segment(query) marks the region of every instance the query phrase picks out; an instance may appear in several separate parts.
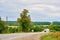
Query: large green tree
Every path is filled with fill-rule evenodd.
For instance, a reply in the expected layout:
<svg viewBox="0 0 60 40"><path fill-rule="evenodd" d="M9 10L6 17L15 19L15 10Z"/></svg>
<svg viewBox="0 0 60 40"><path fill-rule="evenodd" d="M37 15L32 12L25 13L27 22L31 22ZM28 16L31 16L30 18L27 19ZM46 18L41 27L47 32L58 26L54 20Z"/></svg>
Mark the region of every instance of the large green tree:
<svg viewBox="0 0 60 40"><path fill-rule="evenodd" d="M25 9L21 12L23 13L20 13L20 18L17 19L17 20L22 28L22 31L27 32L31 29L29 28L32 28L31 22L30 15L27 14L29 13L27 9Z"/></svg>

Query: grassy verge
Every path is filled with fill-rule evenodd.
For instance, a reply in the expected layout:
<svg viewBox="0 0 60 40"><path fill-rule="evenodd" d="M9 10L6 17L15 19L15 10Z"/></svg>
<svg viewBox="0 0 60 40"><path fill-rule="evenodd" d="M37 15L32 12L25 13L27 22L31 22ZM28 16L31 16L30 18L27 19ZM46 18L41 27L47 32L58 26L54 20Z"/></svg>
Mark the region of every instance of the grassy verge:
<svg viewBox="0 0 60 40"><path fill-rule="evenodd" d="M53 33L49 33L45 35L44 34L41 38L41 40L60 40L60 32L57 32Z"/></svg>

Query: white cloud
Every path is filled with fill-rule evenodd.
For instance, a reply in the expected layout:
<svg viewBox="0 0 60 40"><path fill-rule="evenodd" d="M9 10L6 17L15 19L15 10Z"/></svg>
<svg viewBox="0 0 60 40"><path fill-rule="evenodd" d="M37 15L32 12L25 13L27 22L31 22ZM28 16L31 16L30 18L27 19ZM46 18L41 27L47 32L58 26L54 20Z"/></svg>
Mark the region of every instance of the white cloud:
<svg viewBox="0 0 60 40"><path fill-rule="evenodd" d="M37 5L33 5L27 6L28 9L37 10L38 11L44 9L48 9L53 11L56 10L54 11L60 10L60 7L54 6L54 5L42 4L35 4Z"/></svg>
<svg viewBox="0 0 60 40"><path fill-rule="evenodd" d="M38 17L42 17L43 16L44 17L45 16L47 20L47 17L49 18L51 15L53 18L60 17L60 0L0 0L0 3L4 3L0 5L0 7L1 9L0 10L6 14L11 13L12 14L13 13L14 14L15 13L15 15L19 14L19 12L21 12L21 10L23 10L24 8L27 8L29 10L33 18L36 16L36 17L38 18ZM9 14L10 16L12 16ZM57 6L57 5L59 5ZM39 16L37 17L37 16ZM6 13L5 12L6 12ZM16 12L17 12L17 13Z"/></svg>
<svg viewBox="0 0 60 40"><path fill-rule="evenodd" d="M32 14L31 17L32 15L32 20L37 21L35 20L42 21L40 20L45 20L45 21L49 19L49 21L54 20L58 20L58 19L60 16L60 7L58 6L51 5L45 4L37 4L33 5L30 5L26 7L30 12Z"/></svg>
<svg viewBox="0 0 60 40"><path fill-rule="evenodd" d="M0 0L0 3L5 3L5 0Z"/></svg>
<svg viewBox="0 0 60 40"><path fill-rule="evenodd" d="M40 4L41 3L45 4L49 3L47 4L56 3L60 3L59 1L60 1L60 0L19 0L16 2L19 2L23 4L29 4L27 5L32 4Z"/></svg>
<svg viewBox="0 0 60 40"><path fill-rule="evenodd" d="M49 16L50 16L54 18L55 17L60 17L60 13L47 13L44 15Z"/></svg>

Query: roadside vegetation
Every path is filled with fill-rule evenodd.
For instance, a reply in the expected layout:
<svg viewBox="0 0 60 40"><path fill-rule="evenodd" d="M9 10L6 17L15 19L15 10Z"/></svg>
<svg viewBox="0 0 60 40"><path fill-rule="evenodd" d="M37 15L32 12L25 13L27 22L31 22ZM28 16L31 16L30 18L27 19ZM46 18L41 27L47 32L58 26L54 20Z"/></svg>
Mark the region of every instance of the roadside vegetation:
<svg viewBox="0 0 60 40"><path fill-rule="evenodd" d="M7 33L7 30L8 28L5 22L3 21L2 20L0 16L0 33Z"/></svg>
<svg viewBox="0 0 60 40"><path fill-rule="evenodd" d="M42 36L41 35L41 40L60 40L60 32L54 32L56 33L53 32L51 33L46 34Z"/></svg>

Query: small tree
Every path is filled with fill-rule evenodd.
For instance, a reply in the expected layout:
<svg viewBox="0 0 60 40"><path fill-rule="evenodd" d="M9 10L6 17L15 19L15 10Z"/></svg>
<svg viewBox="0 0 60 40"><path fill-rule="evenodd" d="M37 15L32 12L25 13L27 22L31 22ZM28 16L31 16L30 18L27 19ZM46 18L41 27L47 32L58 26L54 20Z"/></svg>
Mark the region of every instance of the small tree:
<svg viewBox="0 0 60 40"><path fill-rule="evenodd" d="M5 22L2 21L0 16L0 33L3 33L7 31L7 27L5 23Z"/></svg>
<svg viewBox="0 0 60 40"><path fill-rule="evenodd" d="M27 32L29 31L31 26L31 22L30 15L28 15L28 11L29 10L25 9L21 12L23 13L20 13L20 18L17 19L17 20L22 28L22 31Z"/></svg>

